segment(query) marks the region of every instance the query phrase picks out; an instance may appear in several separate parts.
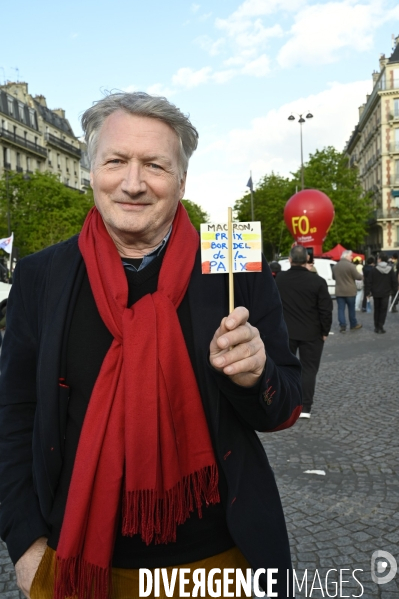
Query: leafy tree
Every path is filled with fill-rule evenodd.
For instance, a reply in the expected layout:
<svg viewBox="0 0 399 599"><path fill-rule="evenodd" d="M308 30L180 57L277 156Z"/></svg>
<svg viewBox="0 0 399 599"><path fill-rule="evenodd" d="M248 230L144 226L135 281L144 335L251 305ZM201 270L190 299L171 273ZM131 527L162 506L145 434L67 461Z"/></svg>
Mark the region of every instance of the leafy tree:
<svg viewBox="0 0 399 599"><path fill-rule="evenodd" d="M357 169L349 168L347 156L330 146L316 152L309 157L309 161L304 165L304 174L305 188L317 189L326 193L333 203L335 211L335 218L323 246L325 252L339 243L351 249L360 249L367 232L367 222L372 208L370 196L365 194L361 186ZM254 192L254 212L255 220L261 220L265 255L270 259L279 254L286 255L291 247L293 240L284 222L283 215L285 204L300 186L300 169L289 178L272 173L263 177ZM243 198L237 200L235 207L237 219L242 221L251 220L250 196L248 192Z"/></svg>
<svg viewBox="0 0 399 599"><path fill-rule="evenodd" d="M19 250L20 257L24 256L66 239L80 231L82 225L86 215L93 204L93 198L91 190L84 194L63 185L54 174L35 172L25 179L21 173L4 173L0 181L0 238L8 235L7 224L8 201L10 209L11 228L14 233L14 244Z"/></svg>
<svg viewBox="0 0 399 599"><path fill-rule="evenodd" d="M200 224L208 222L210 216L205 212L202 209L199 205L187 199L183 199L182 202L187 212L191 222L196 230L200 231Z"/></svg>
<svg viewBox="0 0 399 599"><path fill-rule="evenodd" d="M265 175L256 188L253 193L254 197L254 215L255 221L261 221L263 240L263 249L265 254L268 259L274 259L277 254L287 254L293 242L292 238L284 222L283 215L285 204L295 192L295 182L272 172L270 175ZM236 216L239 221L251 221L251 197L249 192L246 195L235 203L234 209L236 212Z"/></svg>
<svg viewBox="0 0 399 599"><path fill-rule="evenodd" d="M334 220L323 246L323 250L327 251L339 243L350 249L360 249L367 234L367 222L372 210L372 204L370 195L364 193L356 168L349 168L348 158L344 153L338 152L334 147L330 146L311 155L304 167L304 179L306 188L313 188L324 192L331 200L334 206L335 212ZM300 171L294 175L299 181Z"/></svg>

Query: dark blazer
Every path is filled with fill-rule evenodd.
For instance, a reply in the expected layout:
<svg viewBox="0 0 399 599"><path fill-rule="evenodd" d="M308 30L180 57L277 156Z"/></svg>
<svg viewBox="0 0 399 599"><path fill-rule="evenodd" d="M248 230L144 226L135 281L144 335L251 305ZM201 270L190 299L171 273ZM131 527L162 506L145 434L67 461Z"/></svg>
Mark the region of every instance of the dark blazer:
<svg viewBox="0 0 399 599"><path fill-rule="evenodd" d="M263 273L235 274L235 303L249 308L251 324L257 327L266 346L267 356L265 371L257 385L249 389L237 386L227 377L213 370L208 361L209 343L224 316L228 314L228 287L226 275L202 275L199 251L188 289L196 351L195 371L220 473L220 490L231 535L253 568L279 568L279 597L286 597L286 570L291 567L288 538L281 504L273 473L255 430L270 431L291 426L299 416L301 401L299 361L290 353L279 297L269 269L264 262ZM76 237L21 260L17 267L8 305L8 324L1 358L0 399L0 533L7 545L14 564L38 537L49 535L48 519L61 469L68 398L63 387L58 386L63 333L67 319L74 305L76 292L75 280L82 263Z"/></svg>
<svg viewBox="0 0 399 599"><path fill-rule="evenodd" d="M301 266L291 266L290 270L280 273L276 281L283 305L284 316L290 338L295 340L310 341L323 336L328 336L332 322L332 313L333 307L327 284L323 278Z"/></svg>

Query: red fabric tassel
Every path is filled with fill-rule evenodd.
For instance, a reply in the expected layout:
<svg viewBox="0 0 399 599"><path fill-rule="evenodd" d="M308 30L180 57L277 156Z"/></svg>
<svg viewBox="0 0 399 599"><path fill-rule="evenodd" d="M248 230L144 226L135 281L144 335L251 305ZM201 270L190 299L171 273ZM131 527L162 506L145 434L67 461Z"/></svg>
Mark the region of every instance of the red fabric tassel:
<svg viewBox="0 0 399 599"><path fill-rule="evenodd" d="M108 599L111 595L111 568L102 568L86 562L79 557L64 559L57 558L56 563L54 599Z"/></svg>
<svg viewBox="0 0 399 599"><path fill-rule="evenodd" d="M217 468L200 395L176 311L186 292L199 245L199 236L191 224L183 207L179 204L160 272L157 291L142 298L131 307L127 309L128 287L121 259L96 207L90 211L79 238L79 246L85 262L92 291L101 317L114 339L104 360L90 399L79 441L57 553L57 569L55 599L75 598L80 599L109 599L110 571L120 502L123 510L123 535L140 534L146 544L175 542L177 526L185 521L195 508L202 517L202 506L219 502Z"/></svg>
<svg viewBox="0 0 399 599"><path fill-rule="evenodd" d="M166 492L162 498L157 497L155 492L150 490L129 492L125 490L123 497L122 514L122 534L126 536L132 536L139 533L144 541L148 546L155 538L155 544L162 544L176 541L176 529L178 524L184 523L194 509L197 509L200 519L202 515L202 504L214 504L220 501L218 486L218 474L216 464L192 474L181 481L172 489Z"/></svg>

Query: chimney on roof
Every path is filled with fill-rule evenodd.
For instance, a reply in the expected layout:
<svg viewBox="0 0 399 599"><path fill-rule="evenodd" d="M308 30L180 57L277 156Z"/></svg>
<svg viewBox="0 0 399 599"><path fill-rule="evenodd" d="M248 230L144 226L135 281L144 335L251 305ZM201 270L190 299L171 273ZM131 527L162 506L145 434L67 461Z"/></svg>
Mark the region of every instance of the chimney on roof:
<svg viewBox="0 0 399 599"><path fill-rule="evenodd" d="M379 72L374 70L372 74L372 77L373 87L375 86L378 80L379 76Z"/></svg>
<svg viewBox="0 0 399 599"><path fill-rule="evenodd" d="M61 108L57 108L59 109L53 109L53 112L59 116L60 118L65 119L65 110Z"/></svg>
<svg viewBox="0 0 399 599"><path fill-rule="evenodd" d="M364 111L366 105L364 104L362 104L359 108L359 119L360 119Z"/></svg>
<svg viewBox="0 0 399 599"><path fill-rule="evenodd" d="M17 98L25 100L28 93L28 84L25 82L12 82L8 81L4 86L10 94L11 95Z"/></svg>
<svg viewBox="0 0 399 599"><path fill-rule="evenodd" d="M379 65L380 63L380 72L384 68L388 60L385 56L385 54L380 54Z"/></svg>
<svg viewBox="0 0 399 599"><path fill-rule="evenodd" d="M45 96L41 95L36 95L34 99L35 99L35 101L44 107L47 107L46 99Z"/></svg>

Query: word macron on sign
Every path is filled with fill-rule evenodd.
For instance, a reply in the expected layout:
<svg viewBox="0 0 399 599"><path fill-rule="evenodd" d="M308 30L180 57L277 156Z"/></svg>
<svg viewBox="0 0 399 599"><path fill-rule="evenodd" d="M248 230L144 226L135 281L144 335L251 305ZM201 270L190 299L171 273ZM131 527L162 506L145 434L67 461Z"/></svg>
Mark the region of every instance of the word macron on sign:
<svg viewBox="0 0 399 599"><path fill-rule="evenodd" d="M232 222L232 273L247 272L261 272L262 268L261 251L262 247L261 238L261 226L260 222L242 222L236 223ZM221 274L230 272L229 263L229 258L230 242L227 224L216 224L206 223L201 225L200 231L201 237L201 252L202 274Z"/></svg>

